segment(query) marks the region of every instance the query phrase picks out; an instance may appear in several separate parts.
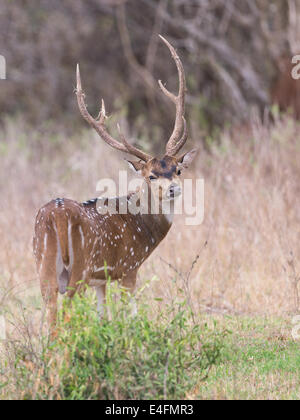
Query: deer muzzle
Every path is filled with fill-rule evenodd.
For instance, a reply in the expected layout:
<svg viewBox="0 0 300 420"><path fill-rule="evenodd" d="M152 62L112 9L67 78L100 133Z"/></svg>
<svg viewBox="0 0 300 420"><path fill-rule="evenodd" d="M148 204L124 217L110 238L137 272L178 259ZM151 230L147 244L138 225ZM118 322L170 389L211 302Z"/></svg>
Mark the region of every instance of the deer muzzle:
<svg viewBox="0 0 300 420"><path fill-rule="evenodd" d="M181 187L177 184L171 184L168 190L167 195L168 199L177 197L182 194Z"/></svg>

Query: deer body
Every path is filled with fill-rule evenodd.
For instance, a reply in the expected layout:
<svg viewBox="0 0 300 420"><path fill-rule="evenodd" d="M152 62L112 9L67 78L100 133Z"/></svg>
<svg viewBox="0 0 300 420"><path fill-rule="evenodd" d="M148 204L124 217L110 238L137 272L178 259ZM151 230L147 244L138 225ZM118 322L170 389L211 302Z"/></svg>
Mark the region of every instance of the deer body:
<svg viewBox="0 0 300 420"><path fill-rule="evenodd" d="M58 289L63 295L69 287L68 295L72 295L77 282L80 280L101 279L105 280L108 274L113 280L125 278L132 275L152 252L166 235L172 225L166 215L136 214L117 214L103 215L98 213L96 206L97 199L82 203L67 199L60 199L63 205L57 206L57 200L53 200L40 209L37 216L35 229L34 252L37 259L38 273L44 268L44 262L48 260L47 256L55 241L56 252L52 254L56 261L52 265ZM77 257L74 262L74 253Z"/></svg>
<svg viewBox="0 0 300 420"><path fill-rule="evenodd" d="M175 156L187 141L187 133L184 112L185 78L181 62L173 47L162 36L175 61L179 77L179 92L177 97L171 93L159 82L161 89L176 106L176 115L174 129L166 147L166 154L161 158L152 157L128 143L120 130L121 143L110 136L106 130L104 101L98 119L94 119L88 112L84 100L79 70L77 67L77 99L81 114L107 144L117 149L137 157L139 161L128 161L129 166L145 180L141 188L125 197L126 202L134 201L141 203L141 211L136 214L129 211L112 213L107 206L105 213L97 210L97 198L83 203L59 198L48 203L39 210L36 218L33 248L43 297L49 310L49 322L53 326L56 320L58 291L71 297L86 283L96 287L100 307L105 297L105 286L108 276L113 280L119 280L131 293L135 287L138 269L168 233L172 223L175 197L181 194L179 179L182 170L190 164L197 151L193 150L179 157ZM169 203L169 210L166 214L162 210L164 203ZM153 201L157 206L158 212L151 212ZM116 201L118 210L123 198L119 197ZM109 199L105 199L103 206L107 205Z"/></svg>

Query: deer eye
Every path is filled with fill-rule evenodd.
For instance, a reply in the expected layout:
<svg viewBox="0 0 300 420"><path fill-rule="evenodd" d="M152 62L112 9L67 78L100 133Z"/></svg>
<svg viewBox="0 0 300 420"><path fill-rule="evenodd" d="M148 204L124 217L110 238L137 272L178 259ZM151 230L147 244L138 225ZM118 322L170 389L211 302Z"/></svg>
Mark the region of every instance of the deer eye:
<svg viewBox="0 0 300 420"><path fill-rule="evenodd" d="M180 176L181 174L181 170L180 169L177 171L177 175Z"/></svg>
<svg viewBox="0 0 300 420"><path fill-rule="evenodd" d="M152 175L150 175L149 178L150 180L154 180L158 178Z"/></svg>

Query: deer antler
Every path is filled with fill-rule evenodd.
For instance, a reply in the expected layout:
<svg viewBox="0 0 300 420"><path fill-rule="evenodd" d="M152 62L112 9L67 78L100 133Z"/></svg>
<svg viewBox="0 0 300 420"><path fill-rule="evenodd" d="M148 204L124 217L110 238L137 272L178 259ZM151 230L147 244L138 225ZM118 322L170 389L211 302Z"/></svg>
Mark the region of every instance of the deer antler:
<svg viewBox="0 0 300 420"><path fill-rule="evenodd" d="M79 65L77 64L76 76L77 80L77 85L76 92L78 105L80 112L83 117L96 131L103 140L112 147L116 149L133 155L142 160L146 162L152 158L152 156L147 154L128 143L123 134L119 130L121 138L123 144L114 138L108 133L104 123L106 118L105 107L103 99L102 100L101 109L98 118L94 119L89 113L84 100L85 96L82 90L81 80L79 68Z"/></svg>
<svg viewBox="0 0 300 420"><path fill-rule="evenodd" d="M166 153L171 156L173 156L182 148L185 143L187 139L187 133L186 122L184 117L185 97L186 86L184 70L181 61L174 48L163 36L159 35L159 36L169 49L174 60L178 71L179 81L179 90L177 96L167 90L160 80L158 82L161 89L166 96L175 104L176 108L176 114L174 128L166 146ZM181 133L182 137L180 138Z"/></svg>

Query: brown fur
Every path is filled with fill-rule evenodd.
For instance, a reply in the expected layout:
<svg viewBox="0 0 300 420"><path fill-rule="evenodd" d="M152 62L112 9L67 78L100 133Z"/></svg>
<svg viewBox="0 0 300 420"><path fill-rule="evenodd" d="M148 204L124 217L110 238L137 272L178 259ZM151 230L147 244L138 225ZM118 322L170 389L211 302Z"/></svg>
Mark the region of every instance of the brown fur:
<svg viewBox="0 0 300 420"><path fill-rule="evenodd" d="M81 204L72 200L56 199L42 207L37 215L35 227L34 252L44 300L49 306L50 323L54 326L56 318L58 290L72 297L82 283L86 284L96 280L104 281L104 286L100 281L99 286L105 296L105 281L109 277L114 280L118 280L131 291L134 290L137 272L140 266L162 240L169 230L172 222L172 215L166 215L161 211L163 201L170 201L170 209L174 208L173 200L180 192L178 176L182 168L186 168L197 152L193 150L179 158L174 157L183 147L187 139L187 128L184 116L184 108L186 84L183 66L175 50L167 40L160 35L161 39L169 49L177 68L179 80L178 96L170 92L159 82L162 91L175 105L176 113L173 131L166 145L166 154L162 159L154 158L130 144L120 130L121 143L108 133L105 125L106 115L104 101L102 100L101 112L96 120L88 112L84 99L85 95L82 90L79 65L76 72L77 84L76 92L78 105L82 116L96 131L104 141L112 147L137 157L141 161L133 162L128 161L133 169L144 178L145 184L140 190L126 198L141 203L145 210L145 202L149 211L136 214L119 214L97 212L95 200ZM150 211L151 197L155 197L158 208L158 215ZM102 205L108 205L110 200L106 199ZM118 204L122 198L117 198Z"/></svg>
<svg viewBox="0 0 300 420"><path fill-rule="evenodd" d="M100 214L97 210L97 201L93 200L81 204L75 201L67 199L57 199L50 202L40 209L36 217L35 230L33 245L43 298L50 309L50 323L54 326L56 318L58 290L72 297L82 284L89 284L91 280L107 280L108 276L113 280L120 280L121 284L132 291L135 286L137 271L142 264L165 237L171 226L170 221L162 214ZM166 194L168 187L178 180L177 174L186 156L194 157L194 150L179 160L173 157L166 156L162 159L154 159L146 163L134 162L130 163L142 173L151 193L157 181L151 182L149 178L152 174L160 175L158 180L163 181L163 187L158 199L162 199L162 194ZM143 188L125 198L128 203L132 200L142 200ZM124 198L117 198L117 209L120 200ZM105 200L103 204L108 204L109 200ZM59 257L59 247L61 255L61 261Z"/></svg>

